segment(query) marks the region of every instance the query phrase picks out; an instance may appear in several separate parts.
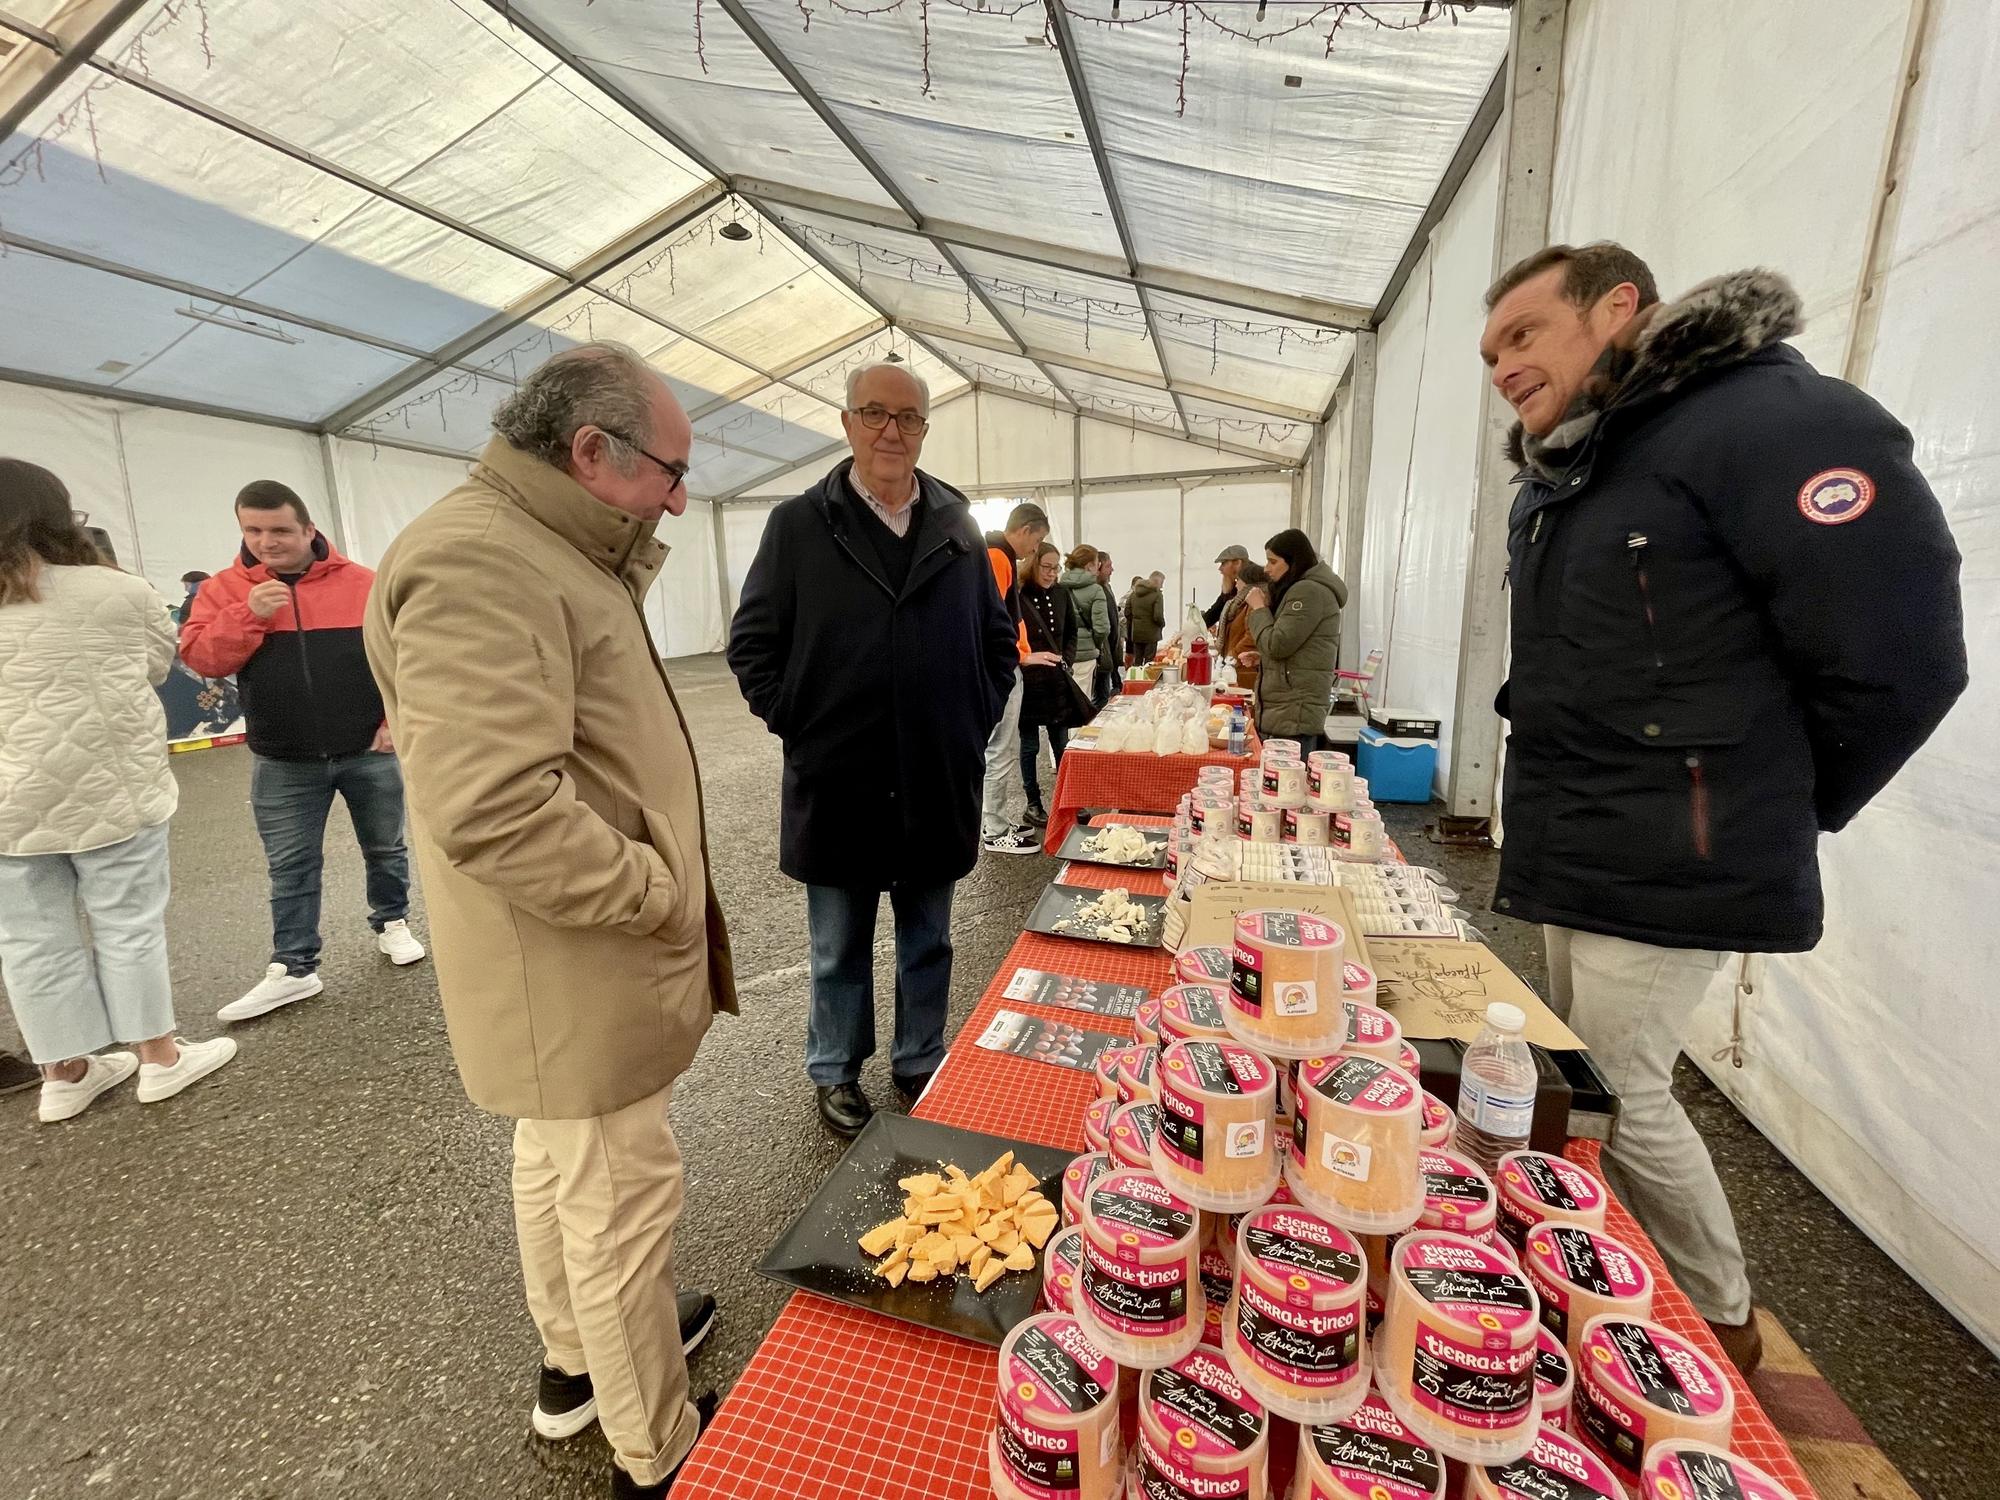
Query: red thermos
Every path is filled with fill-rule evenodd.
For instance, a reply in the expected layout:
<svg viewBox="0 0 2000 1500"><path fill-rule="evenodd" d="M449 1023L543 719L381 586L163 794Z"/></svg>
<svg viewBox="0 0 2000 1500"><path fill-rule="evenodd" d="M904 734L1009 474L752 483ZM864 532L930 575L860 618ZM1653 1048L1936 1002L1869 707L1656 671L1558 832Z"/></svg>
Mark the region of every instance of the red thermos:
<svg viewBox="0 0 2000 1500"><path fill-rule="evenodd" d="M1212 662L1209 644L1206 638L1198 635L1188 647L1184 665L1184 679L1187 684L1195 686L1209 686L1212 681Z"/></svg>

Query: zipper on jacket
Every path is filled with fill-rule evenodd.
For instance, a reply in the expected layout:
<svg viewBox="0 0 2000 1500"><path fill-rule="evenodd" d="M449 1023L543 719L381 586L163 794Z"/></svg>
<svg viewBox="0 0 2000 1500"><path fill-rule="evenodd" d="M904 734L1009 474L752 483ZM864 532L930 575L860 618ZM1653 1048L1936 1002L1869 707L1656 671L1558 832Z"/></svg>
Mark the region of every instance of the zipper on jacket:
<svg viewBox="0 0 2000 1500"><path fill-rule="evenodd" d="M1650 593L1649 576L1645 560L1645 552L1650 539L1643 534L1634 532L1628 535L1627 546L1632 559L1633 568L1646 622L1648 643L1656 670L1665 668L1659 642L1655 610Z"/></svg>
<svg viewBox="0 0 2000 1500"><path fill-rule="evenodd" d="M1531 545L1538 542L1546 512L1538 509L1533 516L1529 539Z"/></svg>
<svg viewBox="0 0 2000 1500"><path fill-rule="evenodd" d="M1704 775L1704 764L1700 753L1690 753L1684 758L1690 779L1690 811L1692 840L1694 851L1698 857L1704 860L1711 858L1710 798Z"/></svg>

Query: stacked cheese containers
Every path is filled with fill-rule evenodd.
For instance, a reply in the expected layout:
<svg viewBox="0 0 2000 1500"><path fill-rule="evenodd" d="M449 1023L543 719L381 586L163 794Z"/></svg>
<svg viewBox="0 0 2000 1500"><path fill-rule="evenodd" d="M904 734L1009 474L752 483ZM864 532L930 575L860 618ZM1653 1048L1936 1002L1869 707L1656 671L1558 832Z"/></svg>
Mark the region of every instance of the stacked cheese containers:
<svg viewBox="0 0 2000 1500"><path fill-rule="evenodd" d="M1568 1429L1575 1383L1574 1366L1564 1344L1545 1325L1537 1335L1535 1370L1536 1398L1544 1426L1559 1429Z"/></svg>
<svg viewBox="0 0 2000 1500"><path fill-rule="evenodd" d="M1118 1409L1118 1366L1073 1317L1054 1312L1036 1315L1020 1323L1004 1340L998 1362L999 1419L989 1443L989 1469L994 1492L1002 1500L1116 1500L1122 1485L1123 1459Z"/></svg>
<svg viewBox="0 0 2000 1500"><path fill-rule="evenodd" d="M1061 1187L1062 1222L1066 1225L1080 1224L1084 1196L1097 1180L1114 1169L1114 1163L1108 1153L1100 1149L1083 1154L1073 1159L1064 1172Z"/></svg>
<svg viewBox="0 0 2000 1500"><path fill-rule="evenodd" d="M1202 1318L1198 1281L1199 1221L1194 1207L1172 1193L1151 1172L1125 1169L1105 1175L1085 1196L1082 1223L1085 1244L1077 1284L1076 1315L1088 1332L1119 1363L1139 1370L1170 1364L1192 1351L1201 1340Z"/></svg>
<svg viewBox="0 0 2000 1500"><path fill-rule="evenodd" d="M1292 1147L1285 1164L1286 1177L1300 1204L1353 1231L1370 1235L1408 1229L1420 1217L1425 1199L1420 1171L1421 1091L1406 1073L1375 1058L1337 1055L1306 1060L1300 1066Z"/></svg>
<svg viewBox="0 0 2000 1500"><path fill-rule="evenodd" d="M1350 1414L1365 1397L1369 1385L1363 1326L1366 1268L1359 1245L1347 1232L1295 1206L1261 1207L1243 1217L1239 1226L1235 1289L1224 1324L1223 1351L1239 1378L1270 1410L1297 1422L1327 1422Z"/></svg>
<svg viewBox="0 0 2000 1500"><path fill-rule="evenodd" d="M1043 1253L1043 1283L1041 1293L1041 1305L1048 1310L1073 1315L1075 1283L1082 1252L1082 1230L1080 1225L1072 1225L1051 1237Z"/></svg>
<svg viewBox="0 0 2000 1500"><path fill-rule="evenodd" d="M1502 1463L1528 1454L1540 1425L1533 1375L1539 1319L1535 1293L1522 1276L1491 1247L1448 1233L1425 1231L1404 1236L1390 1251L1387 1309L1376 1343L1376 1363L1383 1392L1402 1420L1445 1454L1466 1463Z"/></svg>
<svg viewBox="0 0 2000 1500"><path fill-rule="evenodd" d="M1319 916L1283 910L1254 910L1241 913L1235 920L1230 993L1224 1020L1237 1041L1276 1057L1299 1058L1339 1051L1347 1037L1347 1015L1342 976L1347 940L1342 927Z"/></svg>
<svg viewBox="0 0 2000 1500"><path fill-rule="evenodd" d="M1267 1201L1279 1178L1281 1157L1273 1136L1278 1075L1272 1063L1251 1049L1236 1044L1199 1040L1169 1044L1158 1070L1160 1125L1153 1142L1153 1170L1169 1188L1200 1208L1214 1212L1238 1211Z"/></svg>
<svg viewBox="0 0 2000 1500"><path fill-rule="evenodd" d="M1530 1452L1511 1462L1470 1468L1466 1483L1465 1500L1614 1500L1623 1500L1622 1488L1607 1467L1573 1438L1546 1426L1537 1434Z"/></svg>
<svg viewBox="0 0 2000 1500"><path fill-rule="evenodd" d="M1563 1342L1573 1362L1580 1358L1583 1328L1596 1317L1642 1320L1652 1316L1653 1276L1635 1251L1609 1234L1580 1226L1543 1223L1530 1234L1522 1254L1523 1267L1540 1301L1543 1324Z"/></svg>
<svg viewBox="0 0 2000 1500"><path fill-rule="evenodd" d="M1159 1115L1157 1106L1147 1101L1135 1101L1118 1108L1111 1117L1108 1134L1108 1149L1115 1162L1125 1167L1151 1171L1153 1142L1158 1129Z"/></svg>
<svg viewBox="0 0 2000 1500"><path fill-rule="evenodd" d="M1261 1404L1216 1351L1203 1348L1166 1367L1147 1369L1140 1383L1138 1449L1132 1492L1146 1500L1267 1500L1268 1424Z"/></svg>
<svg viewBox="0 0 2000 1500"><path fill-rule="evenodd" d="M1350 759L1343 752L1315 751L1306 756L1308 803L1311 807L1331 813L1351 810L1354 791L1354 772Z"/></svg>
<svg viewBox="0 0 2000 1500"><path fill-rule="evenodd" d="M1607 1196L1604 1186L1589 1172L1562 1157L1525 1149L1503 1155L1495 1167L1495 1183L1499 1196L1499 1230L1518 1248L1525 1245L1529 1232L1539 1223L1566 1223L1601 1229L1605 1222Z"/></svg>
<svg viewBox="0 0 2000 1500"><path fill-rule="evenodd" d="M1144 1102L1157 1102L1156 1070L1159 1058L1158 1049L1153 1045L1141 1044L1124 1049L1116 1077L1117 1094L1121 1103Z"/></svg>
<svg viewBox="0 0 2000 1500"><path fill-rule="evenodd" d="M1225 1020L1228 1003L1227 979L1220 983L1185 981L1164 991L1160 997L1160 1043L1163 1048L1173 1042L1198 1039L1229 1040L1231 1035Z"/></svg>
<svg viewBox="0 0 2000 1500"><path fill-rule="evenodd" d="M1100 1096L1092 1100L1086 1107L1083 1118L1083 1133L1086 1145L1090 1151L1102 1152L1108 1149L1109 1132L1111 1116L1119 1106L1115 1094L1108 1096Z"/></svg>
<svg viewBox="0 0 2000 1500"><path fill-rule="evenodd" d="M1654 1444L1646 1453L1639 1492L1643 1500L1695 1500L1707 1496L1739 1497L1743 1500L1795 1500L1791 1492L1758 1466L1718 1445L1694 1440L1669 1440Z"/></svg>
<svg viewBox="0 0 2000 1500"><path fill-rule="evenodd" d="M1291 1500L1445 1500L1448 1479L1445 1457L1404 1425L1378 1394L1369 1394L1354 1412L1337 1422L1301 1427L1297 1477Z"/></svg>
<svg viewBox="0 0 2000 1500"><path fill-rule="evenodd" d="M1176 957L1174 971L1177 982L1223 986L1227 986L1232 976L1230 949L1217 945L1202 945L1184 949Z"/></svg>
<svg viewBox="0 0 2000 1500"><path fill-rule="evenodd" d="M1689 1342L1658 1323L1601 1317L1585 1326L1580 1343L1571 1429L1589 1450L1604 1461L1628 1490L1638 1490L1645 1458L1655 1444L1690 1440L1727 1446L1733 1425L1736 1399L1723 1371Z"/></svg>
<svg viewBox="0 0 2000 1500"><path fill-rule="evenodd" d="M1427 1149L1420 1152L1419 1160L1424 1182L1425 1202L1419 1221L1419 1228L1445 1231L1476 1239L1486 1239L1494 1227L1496 1212L1494 1188L1484 1172L1467 1159L1445 1151Z"/></svg>

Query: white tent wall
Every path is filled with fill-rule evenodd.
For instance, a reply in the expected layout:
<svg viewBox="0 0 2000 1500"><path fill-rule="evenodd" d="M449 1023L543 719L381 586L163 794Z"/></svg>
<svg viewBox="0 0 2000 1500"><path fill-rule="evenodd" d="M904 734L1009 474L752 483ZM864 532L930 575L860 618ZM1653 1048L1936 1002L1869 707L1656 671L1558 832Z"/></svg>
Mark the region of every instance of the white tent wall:
<svg viewBox="0 0 2000 1500"><path fill-rule="evenodd" d="M660 655L671 658L721 651L725 642L726 621L716 560L711 502L691 500L682 516L662 518L655 535L671 550L645 602L646 618Z"/></svg>
<svg viewBox="0 0 2000 1500"><path fill-rule="evenodd" d="M353 556L373 567L396 535L421 512L464 480L469 466L467 461L337 438L333 442L333 465Z"/></svg>
<svg viewBox="0 0 2000 1500"><path fill-rule="evenodd" d="M1359 600L1360 652L1385 651L1384 679L1376 688L1377 701L1407 712L1440 718L1438 785L1440 789L1449 764L1476 473L1481 395L1485 377L1476 346L1483 320L1482 294L1491 280L1503 122L1477 158L1377 335L1377 379Z"/></svg>

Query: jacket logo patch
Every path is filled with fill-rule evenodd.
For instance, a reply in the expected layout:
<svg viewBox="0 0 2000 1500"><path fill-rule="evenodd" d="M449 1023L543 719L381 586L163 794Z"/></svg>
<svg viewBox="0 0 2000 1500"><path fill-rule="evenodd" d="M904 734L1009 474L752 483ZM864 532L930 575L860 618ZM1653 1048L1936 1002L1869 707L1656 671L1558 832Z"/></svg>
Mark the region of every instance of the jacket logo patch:
<svg viewBox="0 0 2000 1500"><path fill-rule="evenodd" d="M1820 525L1840 525L1857 519L1869 510L1875 496L1875 485L1871 478L1860 470L1849 468L1833 468L1821 472L1808 479L1798 492L1797 507L1806 519Z"/></svg>
<svg viewBox="0 0 2000 1500"><path fill-rule="evenodd" d="M1301 600L1294 600L1288 606L1291 611L1298 612L1302 612L1304 608L1304 602Z"/></svg>

